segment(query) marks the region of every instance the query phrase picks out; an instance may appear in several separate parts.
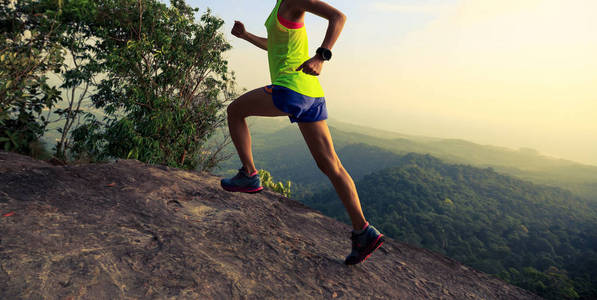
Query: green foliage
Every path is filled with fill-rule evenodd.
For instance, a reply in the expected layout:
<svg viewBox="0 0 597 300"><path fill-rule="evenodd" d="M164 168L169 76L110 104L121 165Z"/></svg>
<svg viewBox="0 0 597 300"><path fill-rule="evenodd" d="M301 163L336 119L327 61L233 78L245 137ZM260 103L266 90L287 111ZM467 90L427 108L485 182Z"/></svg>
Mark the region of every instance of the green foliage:
<svg viewBox="0 0 597 300"><path fill-rule="evenodd" d="M281 194L285 196L286 197L290 197L291 195L291 188L292 184L291 181L287 181L286 185L285 186L283 182L278 182L276 183L273 179L273 178L269 172L265 170L259 170L259 175L261 180L262 186L273 191Z"/></svg>
<svg viewBox="0 0 597 300"><path fill-rule="evenodd" d="M59 117L57 121L64 121L61 127L57 128L60 137L55 148L55 156L64 160L68 159L67 151L71 148L71 131L77 124L83 111L82 107L83 101L89 98L94 78L101 69L94 57L92 40L94 37L92 32L94 16L98 13L96 3L88 0L63 0L61 13L58 19L62 33L58 36L58 40L65 53L65 61L58 72L62 83L59 87L63 90L62 97L63 103L66 103L66 107L54 110L55 114Z"/></svg>
<svg viewBox="0 0 597 300"><path fill-rule="evenodd" d="M48 123L47 119L42 115L42 111L51 108L59 99L59 93L56 87L50 86L45 73L59 67L63 59L60 45L55 38L59 31L57 20L61 12L61 7L57 4L53 9L48 6L49 1L36 1L26 0L14 2L3 0L0 6L0 149L31 155L35 150L38 139L42 136Z"/></svg>
<svg viewBox="0 0 597 300"><path fill-rule="evenodd" d="M356 182L366 217L391 237L439 252L480 270L500 277L548 299L590 299L597 296L597 204L575 196L570 192L556 188L540 186L499 174L489 168L481 169L463 165L446 164L428 155L409 154L394 162L394 167L371 173ZM330 216L350 222L334 190L330 189L307 198L302 201ZM362 153L361 160L367 162L376 160Z"/></svg>
<svg viewBox="0 0 597 300"><path fill-rule="evenodd" d="M92 162L104 161L108 158L103 150L106 143L104 137L104 128L102 123L96 120L94 115L90 113L85 113L85 122L80 126L73 130L71 135L73 140L77 141L72 147L71 151L78 154L78 159L80 160Z"/></svg>
<svg viewBox="0 0 597 300"><path fill-rule="evenodd" d="M104 123L88 117L88 122L73 132L73 154L77 157L93 157L103 159L108 157L133 158L146 162L190 169L211 169L218 163L223 145L218 145L215 149L209 148L207 141L214 131L225 123L225 117L222 112L225 102L234 97L234 75L228 70L227 62L221 54L231 48L220 31L223 21L207 12L196 23L194 14L199 10L188 7L183 1L172 1L170 7L156 0L113 0L101 2L90 29L95 39L94 52L97 63L92 66L105 75L97 86L97 92L91 98L95 106L104 110L107 115Z"/></svg>
<svg viewBox="0 0 597 300"><path fill-rule="evenodd" d="M523 288L549 299L577 299L581 297L579 295L575 290L573 283L568 277L566 272L555 267L551 266L544 272L539 271L531 267L526 267L519 271L517 269L511 268L507 271L501 272L498 276Z"/></svg>

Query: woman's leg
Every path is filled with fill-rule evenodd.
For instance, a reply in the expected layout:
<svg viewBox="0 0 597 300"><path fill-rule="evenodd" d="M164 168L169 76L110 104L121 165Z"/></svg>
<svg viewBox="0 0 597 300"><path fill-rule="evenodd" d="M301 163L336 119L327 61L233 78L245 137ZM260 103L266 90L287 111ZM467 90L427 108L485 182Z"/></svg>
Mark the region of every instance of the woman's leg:
<svg viewBox="0 0 597 300"><path fill-rule="evenodd" d="M245 118L249 116L287 116L288 114L277 109L273 103L272 95L265 92L263 87L255 89L244 94L232 102L227 109L227 116L230 135L238 153L240 159L247 172L251 174L257 171L253 161L250 132L246 123Z"/></svg>
<svg viewBox="0 0 597 300"><path fill-rule="evenodd" d="M299 127L311 153L321 171L329 178L339 196L348 212L355 230L361 230L367 223L363 214L355 185L352 179L348 173L343 167L334 149L332 139L326 122L326 120L314 122L298 122Z"/></svg>

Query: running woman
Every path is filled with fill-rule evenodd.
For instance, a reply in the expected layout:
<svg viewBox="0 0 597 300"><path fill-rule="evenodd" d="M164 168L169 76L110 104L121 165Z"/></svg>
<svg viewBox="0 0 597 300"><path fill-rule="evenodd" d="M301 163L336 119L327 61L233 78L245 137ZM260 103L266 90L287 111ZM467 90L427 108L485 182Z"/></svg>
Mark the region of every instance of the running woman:
<svg viewBox="0 0 597 300"><path fill-rule="evenodd" d="M234 177L220 180L222 186L226 191L254 193L263 190L258 173L253 161L250 133L245 118L251 116L288 116L291 123L297 123L307 145L320 170L328 177L347 210L352 222L353 230L351 235L352 250L344 262L348 265L358 264L363 261L384 242L384 235L367 222L363 214L355 185L351 177L343 167L334 149L331 136L326 121L327 113L323 90L316 76L320 75L324 62L330 60L332 56L331 50L342 30L346 17L343 13L323 1L315 0L277 0L276 5L265 23L267 30L267 38L259 37L246 31L244 25L236 20L232 30L234 36L243 39L268 52L271 85L255 89L244 94L230 104L227 109L227 116L230 135L243 165ZM304 18L306 11L329 20L329 24L323 43L314 56L309 56L307 33L304 24Z"/></svg>

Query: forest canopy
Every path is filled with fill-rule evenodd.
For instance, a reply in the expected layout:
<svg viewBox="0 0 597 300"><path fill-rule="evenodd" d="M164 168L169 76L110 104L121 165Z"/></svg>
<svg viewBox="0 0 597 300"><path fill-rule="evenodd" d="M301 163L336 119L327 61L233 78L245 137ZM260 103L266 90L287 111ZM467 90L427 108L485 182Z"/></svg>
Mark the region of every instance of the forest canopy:
<svg viewBox="0 0 597 300"><path fill-rule="evenodd" d="M447 164L429 155L407 154L391 167L370 174L355 182L368 219L383 232L396 239L439 252L477 269L497 276L549 299L594 299L597 295L597 203L580 198L567 191L558 188L541 186L500 174L489 168L482 169L464 165ZM349 219L333 190L328 190L304 199L305 203L329 215L348 223Z"/></svg>

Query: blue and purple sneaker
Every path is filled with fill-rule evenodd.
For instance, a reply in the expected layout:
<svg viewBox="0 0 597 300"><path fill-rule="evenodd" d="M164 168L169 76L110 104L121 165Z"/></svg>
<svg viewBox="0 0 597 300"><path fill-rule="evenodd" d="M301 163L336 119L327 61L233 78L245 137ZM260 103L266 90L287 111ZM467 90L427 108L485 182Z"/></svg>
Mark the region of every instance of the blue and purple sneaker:
<svg viewBox="0 0 597 300"><path fill-rule="evenodd" d="M352 252L346 257L345 264L348 265L352 265L357 264L364 261L377 249L382 245L385 240L384 235L382 234L372 226L366 223L364 231L358 235L353 232L351 237L352 243Z"/></svg>
<svg viewBox="0 0 597 300"><path fill-rule="evenodd" d="M234 177L230 178L226 178L221 180L221 185L224 190L232 192L257 193L263 190L263 188L261 185L260 178L257 171L249 175L243 166L239 171Z"/></svg>

